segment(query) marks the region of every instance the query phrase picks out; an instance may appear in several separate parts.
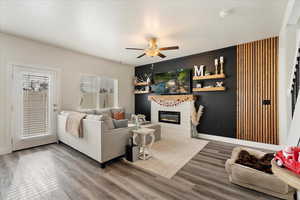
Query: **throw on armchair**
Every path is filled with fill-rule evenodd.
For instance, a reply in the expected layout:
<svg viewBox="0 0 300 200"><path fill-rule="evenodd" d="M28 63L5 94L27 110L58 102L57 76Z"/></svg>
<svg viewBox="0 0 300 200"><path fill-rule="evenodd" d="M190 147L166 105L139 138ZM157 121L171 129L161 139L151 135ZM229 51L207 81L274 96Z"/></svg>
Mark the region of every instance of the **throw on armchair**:
<svg viewBox="0 0 300 200"><path fill-rule="evenodd" d="M226 161L225 167L227 172L229 176L229 181L232 183L251 189L277 197L282 199L293 200L293 195L294 197L295 190L279 179L274 175L263 172L246 166L236 163L237 160L241 151L244 150L259 159L263 157L265 154L264 152L248 148L241 147L237 147L233 150L231 158Z"/></svg>

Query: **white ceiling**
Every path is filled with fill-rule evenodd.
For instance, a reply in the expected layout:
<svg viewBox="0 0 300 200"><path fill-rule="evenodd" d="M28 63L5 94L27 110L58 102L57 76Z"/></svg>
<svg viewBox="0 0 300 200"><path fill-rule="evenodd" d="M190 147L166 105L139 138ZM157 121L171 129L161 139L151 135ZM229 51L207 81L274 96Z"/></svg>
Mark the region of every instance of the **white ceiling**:
<svg viewBox="0 0 300 200"><path fill-rule="evenodd" d="M268 37L278 35L281 25L287 0L25 0L0 0L0 31L29 38L91 55L134 65L146 64L168 59L189 55ZM144 57L140 59L135 58L142 52L125 50L125 47L137 47L144 48L147 44L146 37L153 36L160 38L158 42L160 46L180 45L180 49L176 51L165 51L166 59ZM230 10L230 14L224 18L219 17L219 11Z"/></svg>

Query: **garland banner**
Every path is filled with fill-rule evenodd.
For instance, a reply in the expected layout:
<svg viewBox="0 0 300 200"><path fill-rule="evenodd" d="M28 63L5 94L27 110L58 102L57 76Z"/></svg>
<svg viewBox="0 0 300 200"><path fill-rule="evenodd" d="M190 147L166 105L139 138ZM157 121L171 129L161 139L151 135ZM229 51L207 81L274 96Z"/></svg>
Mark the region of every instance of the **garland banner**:
<svg viewBox="0 0 300 200"><path fill-rule="evenodd" d="M169 107L174 107L184 102L189 101L193 101L193 95L170 95L168 96L149 96L149 100L154 102L162 106Z"/></svg>

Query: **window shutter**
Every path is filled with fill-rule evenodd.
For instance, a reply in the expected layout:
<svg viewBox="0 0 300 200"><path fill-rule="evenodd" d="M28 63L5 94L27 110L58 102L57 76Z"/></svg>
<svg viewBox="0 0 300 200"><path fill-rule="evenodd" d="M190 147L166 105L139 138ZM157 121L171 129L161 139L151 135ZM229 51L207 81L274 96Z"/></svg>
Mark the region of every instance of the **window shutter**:
<svg viewBox="0 0 300 200"><path fill-rule="evenodd" d="M40 135L44 135L49 133L49 92L48 88L49 84L49 78L44 76L38 76L30 74L24 74L23 77L23 137L28 137Z"/></svg>

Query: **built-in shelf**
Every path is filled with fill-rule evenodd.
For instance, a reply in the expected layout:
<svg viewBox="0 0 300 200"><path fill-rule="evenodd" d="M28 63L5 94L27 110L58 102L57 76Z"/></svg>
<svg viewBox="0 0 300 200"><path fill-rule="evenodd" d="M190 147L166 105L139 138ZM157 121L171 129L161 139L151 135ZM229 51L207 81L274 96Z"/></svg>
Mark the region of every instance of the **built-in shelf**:
<svg viewBox="0 0 300 200"><path fill-rule="evenodd" d="M134 84L136 86L147 86L151 84L147 82L139 82Z"/></svg>
<svg viewBox="0 0 300 200"><path fill-rule="evenodd" d="M216 91L224 91L227 89L224 87L213 87L209 88L193 88L193 92L201 92Z"/></svg>
<svg viewBox="0 0 300 200"><path fill-rule="evenodd" d="M149 91L135 91L134 94L144 94L151 93Z"/></svg>
<svg viewBox="0 0 300 200"><path fill-rule="evenodd" d="M217 79L221 79L226 78L226 75L224 74L213 74L215 75L200 76L193 76L193 80L202 80Z"/></svg>

